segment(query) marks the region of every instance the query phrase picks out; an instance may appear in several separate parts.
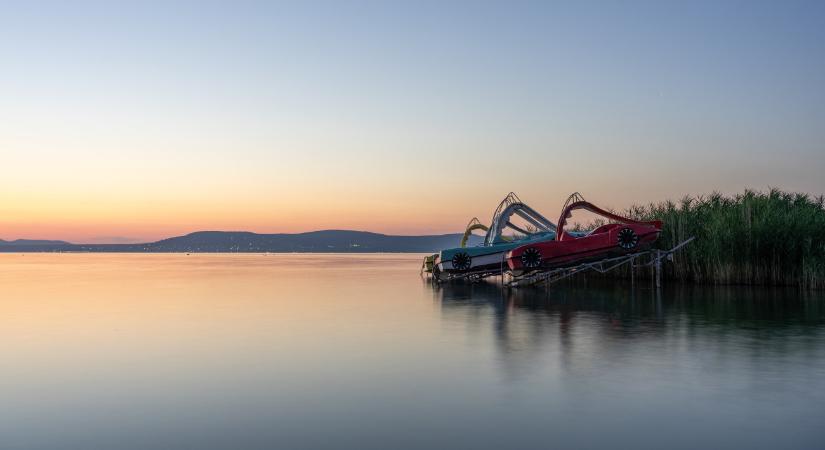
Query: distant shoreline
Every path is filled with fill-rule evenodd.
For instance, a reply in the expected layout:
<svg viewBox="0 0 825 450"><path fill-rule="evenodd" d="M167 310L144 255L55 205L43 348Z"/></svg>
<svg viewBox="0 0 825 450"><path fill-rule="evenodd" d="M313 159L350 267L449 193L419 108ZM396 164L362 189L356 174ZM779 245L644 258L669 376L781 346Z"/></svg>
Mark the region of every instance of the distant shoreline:
<svg viewBox="0 0 825 450"><path fill-rule="evenodd" d="M38 241L34 240L0 241L0 253L53 253L57 252L90 253L433 253L443 248L456 247L462 238L462 233L414 236L400 236L360 231L344 230L323 230L304 233L288 234L262 234L247 232L202 231L149 243L127 244L77 244L61 241ZM481 238L472 236L471 245L479 243Z"/></svg>
<svg viewBox="0 0 825 450"><path fill-rule="evenodd" d="M0 250L0 254L14 255L39 254L69 254L73 255L82 254L167 254L200 255L228 255L232 254L239 255L265 255L270 254L274 255L297 254L341 255L399 254L422 255L429 255L435 252L429 251L338 251L275 251L269 252L247 251L193 251L189 252L183 251L76 251L72 250L66 251L16 251Z"/></svg>

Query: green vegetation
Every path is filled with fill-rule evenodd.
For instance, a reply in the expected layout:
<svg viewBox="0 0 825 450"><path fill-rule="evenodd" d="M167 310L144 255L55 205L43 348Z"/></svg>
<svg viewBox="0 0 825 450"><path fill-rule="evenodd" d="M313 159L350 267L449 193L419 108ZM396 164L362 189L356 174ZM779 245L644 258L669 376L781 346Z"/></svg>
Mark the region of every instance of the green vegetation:
<svg viewBox="0 0 825 450"><path fill-rule="evenodd" d="M686 281L719 284L791 285L809 288L825 288L825 198L771 189L767 192L748 191L731 197L715 193L708 196L686 197L678 203L670 201L644 206L634 206L626 212L630 217L643 220L663 220L664 228L657 245L661 249L670 248L693 235L697 239L675 255L673 263L666 265L665 277Z"/></svg>

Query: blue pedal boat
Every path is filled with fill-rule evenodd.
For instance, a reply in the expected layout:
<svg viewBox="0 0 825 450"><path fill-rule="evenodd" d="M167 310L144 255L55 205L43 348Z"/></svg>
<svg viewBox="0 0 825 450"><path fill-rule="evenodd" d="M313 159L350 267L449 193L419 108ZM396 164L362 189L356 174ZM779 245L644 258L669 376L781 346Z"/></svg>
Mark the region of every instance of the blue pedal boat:
<svg viewBox="0 0 825 450"><path fill-rule="evenodd" d="M424 263L425 269L429 267L434 277L441 282L456 278L482 277L500 274L507 266L504 256L506 252L524 244L554 240L556 236L556 225L526 204L515 194L510 192L495 210L489 227L483 225L477 219L473 219L468 225L459 247L444 249L438 254L426 258ZM469 236L475 230L482 230L486 231L483 243L473 247L465 247ZM510 220L517 216L527 224L523 227L516 225Z"/></svg>

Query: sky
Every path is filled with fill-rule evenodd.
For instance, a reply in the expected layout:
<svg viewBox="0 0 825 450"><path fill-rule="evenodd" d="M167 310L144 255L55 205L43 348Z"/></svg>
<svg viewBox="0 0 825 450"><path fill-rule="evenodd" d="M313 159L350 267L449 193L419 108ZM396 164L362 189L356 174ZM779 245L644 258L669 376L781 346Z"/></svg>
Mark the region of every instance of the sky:
<svg viewBox="0 0 825 450"><path fill-rule="evenodd" d="M0 2L0 238L65 239L74 242L139 242L202 230L293 232L327 229L355 229L397 234L459 233L473 215L487 222L499 201L510 191L554 219L569 192L578 191L598 205L614 208L718 191L728 193L773 187L816 194L825 194L825 2L448 2L339 1L329 2Z"/></svg>

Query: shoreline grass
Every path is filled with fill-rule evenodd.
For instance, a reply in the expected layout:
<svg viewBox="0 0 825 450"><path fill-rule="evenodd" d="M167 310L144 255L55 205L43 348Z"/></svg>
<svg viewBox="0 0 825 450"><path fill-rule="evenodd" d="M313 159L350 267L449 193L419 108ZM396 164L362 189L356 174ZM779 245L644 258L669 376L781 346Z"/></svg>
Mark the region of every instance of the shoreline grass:
<svg viewBox="0 0 825 450"><path fill-rule="evenodd" d="M708 284L791 285L806 288L825 288L825 197L771 189L766 192L750 190L731 196L715 193L705 196L685 197L678 202L668 201L630 207L625 214L632 218L643 220L662 220L665 226L655 246L666 250L693 235L697 239L675 255L673 263L665 264L665 278Z"/></svg>

